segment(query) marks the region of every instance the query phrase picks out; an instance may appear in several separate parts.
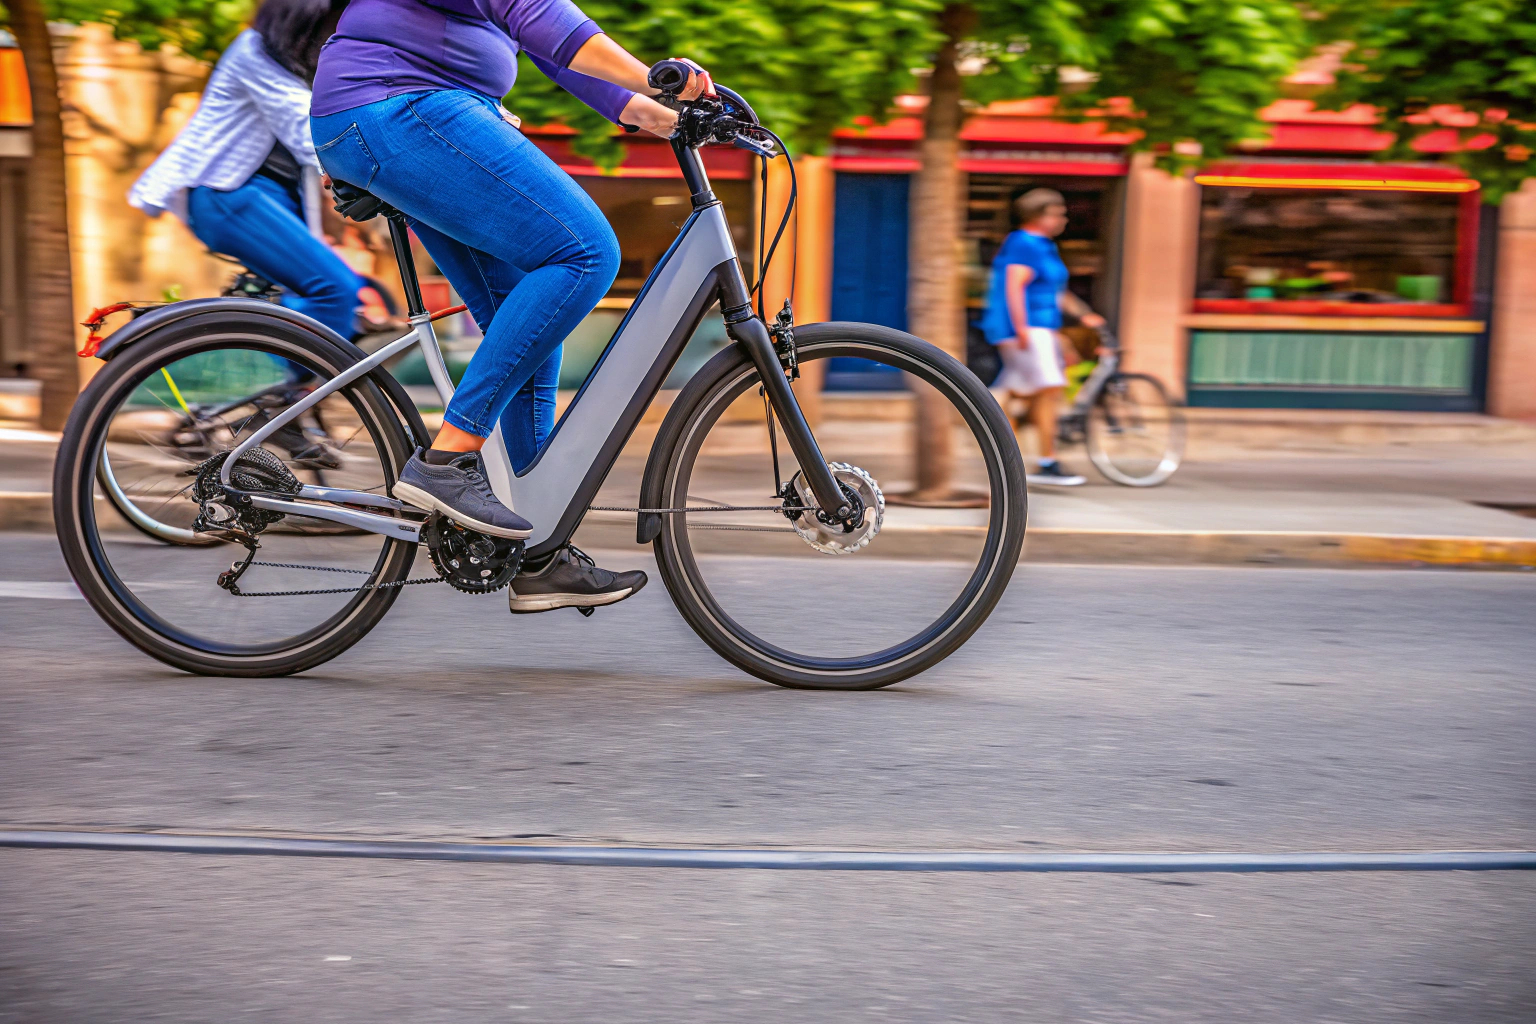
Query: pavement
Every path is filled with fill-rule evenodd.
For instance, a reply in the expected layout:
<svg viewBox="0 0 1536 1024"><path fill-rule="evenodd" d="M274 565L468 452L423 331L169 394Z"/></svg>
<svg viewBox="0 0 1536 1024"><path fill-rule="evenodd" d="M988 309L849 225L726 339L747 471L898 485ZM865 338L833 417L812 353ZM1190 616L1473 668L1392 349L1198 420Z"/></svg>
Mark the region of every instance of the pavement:
<svg viewBox="0 0 1536 1024"><path fill-rule="evenodd" d="M1171 481L1159 488L1132 490L1099 478L1079 450L1063 452L1063 461L1089 478L1085 486L1072 489L1031 488L1028 560L1182 564L1393 565L1507 569L1536 569L1536 426L1478 416L1315 412L1283 415L1269 411L1192 410L1188 459ZM0 427L0 530L51 530L49 486L54 437L34 430ZM904 408L895 400L853 398L820 428L827 447L905 473ZM975 510L909 508L891 514L884 538L868 550L875 556L938 557L968 551L981 521ZM596 504L631 507L660 415L653 415L636 433L607 482ZM618 548L633 544L633 515L591 512L577 540L588 547ZM727 474L705 479L716 500L757 504L762 495L742 490ZM760 429L743 426L753 432L738 455L768 457ZM752 551L750 534L732 538Z"/></svg>
<svg viewBox="0 0 1536 1024"><path fill-rule="evenodd" d="M693 637L658 585L597 615L508 616L502 600L410 587L384 625L342 657L299 678L227 680L186 677L132 651L75 596L53 545L0 533L0 830L22 828L775 849L1189 852L1536 850L1536 592L1520 574L1025 564L993 616L964 648L932 671L887 690L854 694L783 691L741 676ZM0 1022L157 1020L752 1021L1527 1021L1536 995L1536 874L1529 872L1252 875L1026 875L662 870L0 849ZM882 596L911 593L926 564L890 558L876 565ZM242 604L254 627L278 608ZM600 556L649 566L633 549Z"/></svg>

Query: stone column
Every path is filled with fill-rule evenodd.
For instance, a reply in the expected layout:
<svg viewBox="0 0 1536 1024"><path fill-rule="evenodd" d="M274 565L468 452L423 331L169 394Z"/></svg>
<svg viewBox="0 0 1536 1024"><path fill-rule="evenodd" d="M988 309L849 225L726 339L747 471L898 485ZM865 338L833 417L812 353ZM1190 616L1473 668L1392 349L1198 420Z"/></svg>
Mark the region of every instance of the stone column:
<svg viewBox="0 0 1536 1024"><path fill-rule="evenodd" d="M830 157L806 155L797 160L800 208L797 241L799 263L794 295L794 305L797 323L805 324L831 320L832 269L835 177ZM817 360L802 367L802 379L796 386L798 400L813 426L820 422L822 414L821 394L825 381L827 360Z"/></svg>
<svg viewBox="0 0 1536 1024"><path fill-rule="evenodd" d="M1187 330L1181 325L1193 298L1198 239L1199 189L1190 179L1168 175L1154 166L1151 154L1137 154L1132 161L1128 181L1123 248L1119 336L1126 350L1126 369L1149 373L1161 379L1173 394L1183 397L1187 373Z"/></svg>
<svg viewBox="0 0 1536 1024"><path fill-rule="evenodd" d="M56 27L55 43L66 140L66 161L77 319L83 319L90 309L122 300L160 299L162 290L176 284L183 296L217 293L221 267L173 216L153 221L127 204L127 191L195 109L198 92L172 100L188 89L200 90L207 67L171 49L148 54L135 42L118 41L106 25L84 24L74 28ZM82 374L87 380L99 363L82 360Z"/></svg>
<svg viewBox="0 0 1536 1024"><path fill-rule="evenodd" d="M1505 197L1501 210L1487 396L1487 411L1494 416L1536 420L1536 178L1527 178L1519 191Z"/></svg>

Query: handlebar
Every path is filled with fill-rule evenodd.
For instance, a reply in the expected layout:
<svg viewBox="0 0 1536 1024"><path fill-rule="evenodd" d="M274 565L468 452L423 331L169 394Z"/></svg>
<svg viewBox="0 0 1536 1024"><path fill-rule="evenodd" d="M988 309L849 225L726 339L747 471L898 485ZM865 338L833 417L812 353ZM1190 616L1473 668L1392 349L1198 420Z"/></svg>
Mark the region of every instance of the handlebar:
<svg viewBox="0 0 1536 1024"><path fill-rule="evenodd" d="M648 85L662 91L661 101L679 112L675 138L692 147L700 147L711 144L728 144L748 151L765 159L772 159L780 153L774 146L775 135L763 126L747 101L731 89L716 85L716 97L701 96L692 101L680 102L676 96L686 85L695 68L682 60L668 59L653 65L647 75Z"/></svg>
<svg viewBox="0 0 1536 1024"><path fill-rule="evenodd" d="M680 92L686 87L690 75L694 73L694 69L682 60L669 59L658 62L649 69L647 80L649 85L665 94L674 95Z"/></svg>

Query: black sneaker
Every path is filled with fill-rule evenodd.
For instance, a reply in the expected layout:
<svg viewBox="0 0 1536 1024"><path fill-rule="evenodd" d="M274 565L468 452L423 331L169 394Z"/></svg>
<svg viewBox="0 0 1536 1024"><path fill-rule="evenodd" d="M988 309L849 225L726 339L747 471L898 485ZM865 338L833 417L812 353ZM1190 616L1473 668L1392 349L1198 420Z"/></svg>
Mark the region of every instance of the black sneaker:
<svg viewBox="0 0 1536 1024"><path fill-rule="evenodd" d="M405 466L392 490L393 496L421 509L438 511L456 523L485 534L514 539L526 539L532 534L532 525L503 504L494 494L486 477L484 461L480 452L464 452L446 465L433 465L426 462L419 448Z"/></svg>
<svg viewBox="0 0 1536 1024"><path fill-rule="evenodd" d="M1063 486L1067 487L1083 485L1086 481L1083 476L1071 474L1062 469L1059 462L1053 461L1047 462L1041 462L1033 473L1027 473L1025 481L1029 484L1051 486Z"/></svg>
<svg viewBox="0 0 1536 1024"><path fill-rule="evenodd" d="M510 610L514 613L534 613L565 607L588 609L621 601L643 588L649 577L642 571L613 572L597 567L592 559L573 545L566 544L548 564L538 571L519 574L511 583Z"/></svg>
<svg viewBox="0 0 1536 1024"><path fill-rule="evenodd" d="M268 440L285 450L289 455L291 461L301 464L305 468L338 469L342 464L339 455L325 443L312 440L296 423L290 422L277 429Z"/></svg>

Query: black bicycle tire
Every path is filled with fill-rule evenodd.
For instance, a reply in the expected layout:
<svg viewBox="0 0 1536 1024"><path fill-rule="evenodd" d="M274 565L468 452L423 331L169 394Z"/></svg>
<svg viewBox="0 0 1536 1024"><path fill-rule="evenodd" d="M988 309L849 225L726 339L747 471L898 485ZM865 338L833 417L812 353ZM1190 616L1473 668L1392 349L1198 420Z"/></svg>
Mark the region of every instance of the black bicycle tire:
<svg viewBox="0 0 1536 1024"><path fill-rule="evenodd" d="M963 364L930 344L903 332L875 325L834 322L796 328L797 345L804 360L838 349L839 342L880 349L921 376L939 377L965 398L968 408L957 408L973 429L980 423L992 445L983 454L992 488L991 517L981 560L970 584L938 621L910 641L857 659L809 659L784 652L766 653L767 644L738 627L728 614L714 607L690 577L685 516L668 516L654 542L660 575L681 615L708 646L743 671L776 685L800 689L865 690L888 686L933 667L960 647L984 622L1002 596L1021 555L1028 515L1024 464L1009 422L989 392ZM686 495L675 494L682 460L697 455L698 443L692 441L696 420L727 392L739 390L742 374L757 380L749 358L734 346L719 353L695 374L679 395L656 440L656 457L663 468L663 505L686 504Z"/></svg>
<svg viewBox="0 0 1536 1024"><path fill-rule="evenodd" d="M232 340L246 341L272 353L300 359L332 378L357 361L357 356L290 322L253 313L211 313L173 322L122 350L99 371L77 399L62 434L54 471L53 504L56 531L68 569L86 600L108 625L141 651L166 664L201 676L262 677L290 675L325 663L352 647L378 623L399 595L399 587L365 590L320 626L260 652L226 645L198 645L154 625L155 616L136 598L101 556L101 538L95 522L94 491L95 467L111 417L128 392L159 365ZM346 387L373 440L388 457L391 481L414 450L392 404L369 376ZM408 578L417 545L394 539L383 539L376 583L392 583Z"/></svg>
<svg viewBox="0 0 1536 1024"><path fill-rule="evenodd" d="M1146 487L1159 486L1170 478L1182 462L1184 422L1180 404L1173 399L1159 379L1149 374L1118 371L1105 380L1083 420L1083 442L1090 461L1098 472L1113 483L1131 487ZM1140 380L1152 386L1168 410L1170 426L1170 446L1179 449L1173 455L1173 465L1166 468L1167 454L1159 465L1159 471L1146 477L1134 478L1120 470L1095 442L1095 412L1102 404L1112 385L1119 380Z"/></svg>

